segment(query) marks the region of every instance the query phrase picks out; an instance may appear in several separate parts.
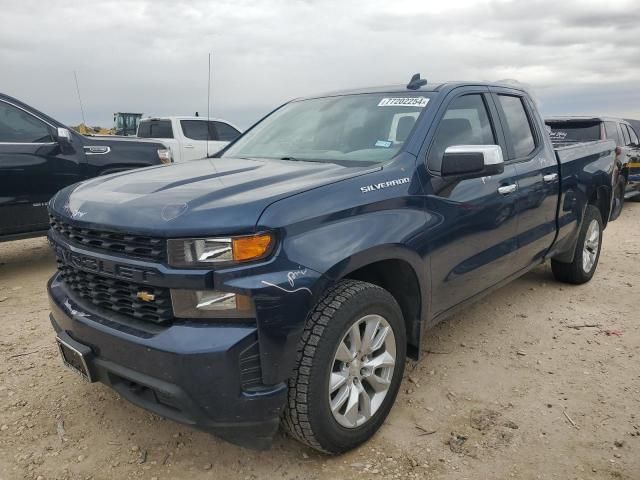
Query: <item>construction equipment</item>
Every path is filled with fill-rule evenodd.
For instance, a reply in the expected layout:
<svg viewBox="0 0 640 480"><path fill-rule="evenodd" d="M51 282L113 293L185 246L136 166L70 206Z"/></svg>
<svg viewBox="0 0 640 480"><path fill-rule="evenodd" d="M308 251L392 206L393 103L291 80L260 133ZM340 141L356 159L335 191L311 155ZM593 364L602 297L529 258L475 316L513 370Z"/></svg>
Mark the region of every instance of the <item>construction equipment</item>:
<svg viewBox="0 0 640 480"><path fill-rule="evenodd" d="M116 112L113 117L114 119L114 125L115 135L123 135L127 136L131 135L135 136L137 131L138 125L143 114L141 113L120 112Z"/></svg>

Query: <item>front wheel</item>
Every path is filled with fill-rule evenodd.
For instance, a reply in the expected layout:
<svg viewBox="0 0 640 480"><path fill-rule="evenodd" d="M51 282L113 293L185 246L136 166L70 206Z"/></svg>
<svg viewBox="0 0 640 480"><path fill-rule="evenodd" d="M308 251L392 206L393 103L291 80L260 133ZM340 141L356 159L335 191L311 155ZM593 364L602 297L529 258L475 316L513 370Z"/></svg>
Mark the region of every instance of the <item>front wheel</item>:
<svg viewBox="0 0 640 480"><path fill-rule="evenodd" d="M395 400L403 375L406 352L406 334L401 310L391 294L378 286L361 281L344 280L328 291L310 314L298 349L297 365L289 382L288 402L283 415L283 424L294 438L318 450L333 454L343 453L365 442L377 431L387 416Z"/></svg>
<svg viewBox="0 0 640 480"><path fill-rule="evenodd" d="M602 241L603 224L600 212L596 207L588 204L583 220L576 247L574 258L571 263L564 263L552 259L551 262L552 271L556 279L562 282L574 284L582 284L588 282L594 275L599 259Z"/></svg>

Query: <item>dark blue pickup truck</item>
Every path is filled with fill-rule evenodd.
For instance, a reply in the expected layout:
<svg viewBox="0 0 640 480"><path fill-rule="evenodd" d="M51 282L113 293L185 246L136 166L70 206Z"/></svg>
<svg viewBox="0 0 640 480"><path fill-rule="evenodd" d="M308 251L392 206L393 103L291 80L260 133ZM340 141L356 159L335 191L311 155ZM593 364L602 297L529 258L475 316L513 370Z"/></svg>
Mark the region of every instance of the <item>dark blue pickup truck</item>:
<svg viewBox="0 0 640 480"><path fill-rule="evenodd" d="M214 158L100 177L60 191L50 203L50 239L60 267L48 284L53 324L63 361L86 379L103 382L139 406L246 446L267 448L280 423L297 439L323 452L341 453L366 441L383 423L393 404L401 382L406 355L417 359L428 328L460 308L550 259L556 279L576 284L587 282L594 275L611 206L615 143L604 140L554 150L543 122L527 92L514 86L480 83L427 84L415 77L409 85L365 89L294 100L273 111Z"/></svg>

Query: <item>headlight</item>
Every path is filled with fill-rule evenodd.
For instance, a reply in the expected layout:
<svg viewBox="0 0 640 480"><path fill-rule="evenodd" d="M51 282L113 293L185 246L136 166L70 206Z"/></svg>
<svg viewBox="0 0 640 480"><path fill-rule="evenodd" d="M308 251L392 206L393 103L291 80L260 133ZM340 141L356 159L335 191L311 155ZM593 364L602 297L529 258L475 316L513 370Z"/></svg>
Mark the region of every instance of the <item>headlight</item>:
<svg viewBox="0 0 640 480"><path fill-rule="evenodd" d="M168 164L172 162L172 157L171 150L167 149L158 149L157 152L158 156L162 164Z"/></svg>
<svg viewBox="0 0 640 480"><path fill-rule="evenodd" d="M232 264L261 259L269 255L273 249L274 239L270 233L258 233L260 234L223 238L175 239L168 240L168 264L177 267L191 267L195 266L204 267L219 264Z"/></svg>
<svg viewBox="0 0 640 480"><path fill-rule="evenodd" d="M250 318L254 316L254 310L252 301L248 296L232 293L213 290L205 290L203 291L193 290L171 289L171 296L174 315L179 318Z"/></svg>

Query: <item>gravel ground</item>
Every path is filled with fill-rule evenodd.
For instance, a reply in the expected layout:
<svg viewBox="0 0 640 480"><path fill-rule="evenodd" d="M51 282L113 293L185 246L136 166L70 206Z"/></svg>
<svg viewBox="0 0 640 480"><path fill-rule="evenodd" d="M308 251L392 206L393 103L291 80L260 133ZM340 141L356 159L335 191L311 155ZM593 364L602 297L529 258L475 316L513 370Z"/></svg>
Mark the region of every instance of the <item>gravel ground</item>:
<svg viewBox="0 0 640 480"><path fill-rule="evenodd" d="M44 239L0 244L0 320L4 328L0 340L0 479L197 479L220 478L260 479L407 478L448 479L640 479L640 333L637 327L640 298L640 203L628 203L620 219L608 227L598 272L590 284L576 287L555 283L548 265L537 269L431 330L424 344L429 353L418 363L410 362L398 400L385 425L369 443L348 454L332 458L315 453L280 433L271 451L254 453L135 408L103 385L87 385L60 365L48 317L45 283L56 267Z"/></svg>

